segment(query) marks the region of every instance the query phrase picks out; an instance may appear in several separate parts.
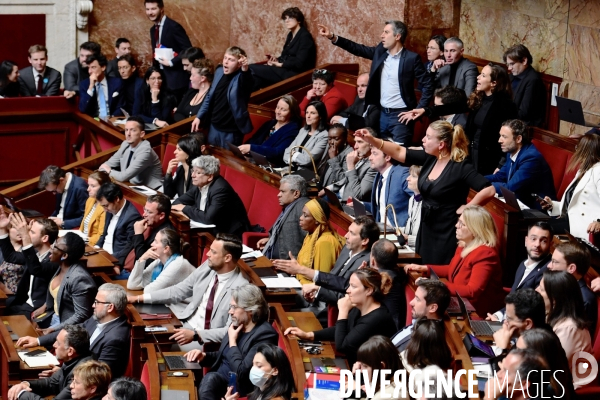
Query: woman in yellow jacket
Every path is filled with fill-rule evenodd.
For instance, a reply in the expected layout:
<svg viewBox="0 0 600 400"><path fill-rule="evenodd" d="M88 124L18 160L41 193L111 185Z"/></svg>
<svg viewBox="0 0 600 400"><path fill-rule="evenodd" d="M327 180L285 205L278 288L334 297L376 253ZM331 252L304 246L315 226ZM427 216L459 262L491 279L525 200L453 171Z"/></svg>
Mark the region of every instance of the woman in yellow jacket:
<svg viewBox="0 0 600 400"><path fill-rule="evenodd" d="M84 216L80 226L80 231L88 236L88 243L91 247L95 245L104 231L105 221L105 212L104 210L97 201L96 194L99 188L105 183L111 182L109 175L103 171L94 171L88 178L88 190L89 197L86 202Z"/></svg>

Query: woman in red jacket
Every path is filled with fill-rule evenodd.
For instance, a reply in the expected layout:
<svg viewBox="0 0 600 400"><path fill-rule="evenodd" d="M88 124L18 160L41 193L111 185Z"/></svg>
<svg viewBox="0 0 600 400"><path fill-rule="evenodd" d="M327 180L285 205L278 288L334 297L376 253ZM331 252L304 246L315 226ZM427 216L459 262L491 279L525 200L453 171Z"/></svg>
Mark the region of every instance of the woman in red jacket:
<svg viewBox="0 0 600 400"><path fill-rule="evenodd" d="M484 316L496 309L502 308L504 299L504 292L502 286L502 270L496 247L498 241L496 228L490 213L481 206L469 205L465 208L456 225L456 236L458 240L458 246L456 252L449 265L423 265L409 264L404 267L406 271L415 271L427 273L432 269L439 276L447 279L446 285L454 295L458 294L472 303L478 314Z"/></svg>
<svg viewBox="0 0 600 400"><path fill-rule="evenodd" d="M300 104L301 116L305 118L305 111L310 102L316 101L320 101L324 103L327 109L328 121L337 113L347 108L348 106L342 94L334 85L334 72L323 69L318 69L313 72L312 77L313 86L307 93Z"/></svg>

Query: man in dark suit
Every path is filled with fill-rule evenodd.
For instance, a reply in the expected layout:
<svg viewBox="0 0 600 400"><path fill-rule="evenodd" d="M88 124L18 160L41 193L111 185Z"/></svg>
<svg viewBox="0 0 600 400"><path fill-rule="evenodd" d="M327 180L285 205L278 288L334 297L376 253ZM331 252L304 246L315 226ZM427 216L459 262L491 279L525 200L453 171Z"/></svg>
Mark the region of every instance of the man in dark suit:
<svg viewBox="0 0 600 400"><path fill-rule="evenodd" d="M411 145L414 125L412 121L405 125L399 122L399 113L417 108L423 108L428 105L431 100L433 92L433 84L431 76L425 69L419 55L402 47L408 33L406 25L400 21L387 21L381 36L381 43L375 47L361 45L336 35L323 25L319 25L319 34L332 41L332 43L357 56L372 60L369 81L365 97L366 104L377 106L381 106L380 123L380 130L383 137L392 137L396 142L406 145ZM422 95L418 105L414 88L415 78L422 85ZM382 86L382 81L387 83Z"/></svg>
<svg viewBox="0 0 600 400"><path fill-rule="evenodd" d="M145 9L147 17L154 24L150 30L151 43L153 51L157 48L172 48L174 53L174 58L170 60L153 58L154 67L159 67L164 70L167 81L163 83L176 95L178 102L189 85L189 75L184 71L181 60L180 54L185 50L192 46L189 38L184 28L177 22L165 16L163 0L145 0Z"/></svg>
<svg viewBox="0 0 600 400"><path fill-rule="evenodd" d="M502 57L507 66L510 74L513 91L513 100L518 109L518 118L522 120L530 126L542 127L545 121L546 105L546 87L539 73L533 69L532 64L533 60L530 52L524 45L518 44L507 49Z"/></svg>
<svg viewBox="0 0 600 400"><path fill-rule="evenodd" d="M122 80L119 78L112 78L105 75L107 64L107 59L101 54L89 56L86 61L88 68L89 78L81 81L79 93L80 97L79 108L81 112L93 117L105 118L114 115L122 115L121 108L124 104L124 97L120 92L122 88Z"/></svg>
<svg viewBox="0 0 600 400"><path fill-rule="evenodd" d="M552 172L548 164L542 155L528 139L527 126L522 120L507 120L501 125L499 141L502 151L506 153L506 161L499 171L486 177L492 184L500 196L502 196L501 187L505 187L516 194L518 199L530 208L541 208L539 204L531 194L534 193L542 197L556 198L556 194Z"/></svg>
<svg viewBox="0 0 600 400"><path fill-rule="evenodd" d="M227 148L227 143L241 146L244 135L252 131L252 124L248 112L248 102L252 91L253 77L248 68L248 62L245 51L238 47L234 46L227 49L224 56L222 65L216 69L212 84L192 124L191 131L198 131L202 119L210 118L210 126L208 134L208 142L212 145Z"/></svg>
<svg viewBox="0 0 600 400"><path fill-rule="evenodd" d="M192 182L194 186L183 195L173 202L172 210L181 211L192 220L204 224L215 225L213 231L233 234L241 237L242 233L250 230L250 224L245 207L239 196L231 186L220 174L220 164L218 159L212 156L200 156L192 161Z"/></svg>
<svg viewBox="0 0 600 400"><path fill-rule="evenodd" d="M88 185L86 181L70 172L66 172L62 168L52 165L50 165L43 170L39 179L38 188L51 192L56 195L56 204L55 209L50 218L62 229L73 229L79 227L84 216L85 206L87 200L89 196L87 192Z"/></svg>
<svg viewBox="0 0 600 400"><path fill-rule="evenodd" d="M553 231L551 226L545 221L538 221L528 227L528 232L525 238L525 246L528 257L520 263L517 269L514 282L511 288L511 293L526 288L534 289L538 287L543 275L544 271L546 271L551 260L550 247L553 236ZM504 321L506 310L505 308L493 314L488 314L486 319L496 321Z"/></svg>
<svg viewBox="0 0 600 400"><path fill-rule="evenodd" d="M307 233L301 229L298 222L304 206L309 200L307 196L307 184L305 179L298 175L286 175L280 181L280 185L278 197L279 203L283 209L281 213L269 231L269 236L258 241L257 246L268 259L282 259L286 260L290 258L289 254L297 255L302 246L303 241Z"/></svg>
<svg viewBox="0 0 600 400"><path fill-rule="evenodd" d="M135 100L136 92L137 94L144 83L143 79L139 77L135 60L131 54L127 54L120 57L117 63L118 72L122 82L123 109L133 116L133 105Z"/></svg>
<svg viewBox="0 0 600 400"><path fill-rule="evenodd" d="M111 182L101 186L97 193L96 198L107 213L106 216L104 231L96 245L96 247L104 249L118 259L118 265L124 267L126 258L131 250L133 249L132 238L134 234L134 222L142 218L133 204L125 199L121 190L117 184ZM125 279L129 276L129 271L125 271L121 279ZM115 273L119 274L123 272L118 266L115 268Z"/></svg>
<svg viewBox="0 0 600 400"><path fill-rule="evenodd" d="M31 65L19 71L20 95L24 97L43 96L58 96L61 83L61 74L56 70L46 65L48 59L46 46L38 45L34 45L29 48L29 55L28 59Z"/></svg>
<svg viewBox="0 0 600 400"><path fill-rule="evenodd" d="M380 110L376 105L366 104L365 97L369 79L369 73L365 73L358 76L357 81L357 96L354 102L350 107L331 118L330 124L340 123L350 130L354 130L369 127L378 132L379 128Z"/></svg>
<svg viewBox="0 0 600 400"><path fill-rule="evenodd" d="M437 89L447 86L452 86L464 90L467 97L475 90L477 83L477 77L479 74L476 64L463 57L464 49L464 44L458 37L451 37L444 42L444 60L435 60L432 69L438 69L435 81Z"/></svg>
<svg viewBox="0 0 600 400"><path fill-rule="evenodd" d="M174 229L170 219L171 205L170 198L160 193L148 197L144 209L143 219L134 223L134 235L132 240L135 251L135 260L138 260L151 246L158 232L163 229ZM148 259L146 264L148 265L154 260Z"/></svg>
<svg viewBox="0 0 600 400"><path fill-rule="evenodd" d="M65 65L63 76L64 86L64 95L67 99L79 94L80 82L89 77L88 66L86 61L88 56L95 54L100 54L101 50L101 46L97 43L89 41L80 45L79 56Z"/></svg>
<svg viewBox="0 0 600 400"><path fill-rule="evenodd" d="M93 316L81 324L89 334L90 340L90 351L96 360L106 363L110 368L113 380L124 374L129 362L130 350L130 335L131 327L124 312L127 305L127 295L122 286L110 283L105 283L99 287L93 306L94 310ZM51 347L60 332L54 332L38 337L25 336L17 340L17 346L28 348L38 346Z"/></svg>
<svg viewBox="0 0 600 400"><path fill-rule="evenodd" d="M116 57L108 62L106 75L109 77L120 78L120 72L118 66L118 62L123 56L131 54L131 44L127 38L117 38L115 45L115 49Z"/></svg>

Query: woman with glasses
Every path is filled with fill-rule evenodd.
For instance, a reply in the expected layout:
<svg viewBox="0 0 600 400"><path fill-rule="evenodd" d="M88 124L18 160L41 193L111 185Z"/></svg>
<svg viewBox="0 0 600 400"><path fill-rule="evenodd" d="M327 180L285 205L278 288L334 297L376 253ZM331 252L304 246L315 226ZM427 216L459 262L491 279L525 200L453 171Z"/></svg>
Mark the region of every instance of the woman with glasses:
<svg viewBox="0 0 600 400"><path fill-rule="evenodd" d="M281 55L277 57L270 54L266 54L267 60L266 64L253 64L249 66L254 78L254 84L253 91L272 85L296 75L300 73L314 68L316 60L316 49L314 40L310 33L306 28L304 14L296 7L291 7L283 11L281 18L285 26L289 31Z"/></svg>
<svg viewBox="0 0 600 400"><path fill-rule="evenodd" d="M334 85L334 72L323 69L319 69L314 71L312 75L312 88L308 91L300 104L301 113L303 118L305 115L305 111L310 103L316 101L320 101L326 106L327 116L326 120L328 121L340 111L341 111L348 107L347 103L342 94Z"/></svg>
<svg viewBox="0 0 600 400"><path fill-rule="evenodd" d="M195 60L192 66L190 79L191 85L190 89L185 93L175 112L174 117L175 122L178 122L196 115L198 112L209 90L213 80L215 67L212 61L203 57L202 59Z"/></svg>
<svg viewBox="0 0 600 400"><path fill-rule="evenodd" d="M283 156L283 161L286 165L290 163L290 155L292 164L296 165L300 168L313 170L313 165L311 159L311 155L315 165L319 165L319 163L325 153L328 143L328 120L326 106L321 101L313 101L306 106L305 115L303 115L305 119L305 124L293 141L290 146L285 149ZM301 145L304 149L297 147Z"/></svg>
<svg viewBox="0 0 600 400"><path fill-rule="evenodd" d="M166 78L162 69L154 67L150 67L146 72L144 78L146 85L142 85L137 92L133 107L133 115L141 117L145 122L154 124L161 128L167 126L168 122L172 120L171 114L176 106L176 99L170 92L166 85Z"/></svg>
<svg viewBox="0 0 600 400"><path fill-rule="evenodd" d="M446 284L453 295L458 294L472 303L479 315L486 315L503 307L504 301L504 292L502 286L502 269L497 250L497 232L491 214L481 206L469 205L465 208L456 225L456 237L458 244L455 254L449 265L424 265L408 264L404 267L406 272L415 271L426 273L432 270L440 277L447 278Z"/></svg>
<svg viewBox="0 0 600 400"><path fill-rule="evenodd" d="M184 242L174 230L166 228L161 230L156 234L155 238L150 247L135 263L127 282L127 289L132 290L139 290L143 289L144 293L150 293L156 290L172 286L180 282L191 274L196 269L183 257L182 253L189 247L188 243ZM150 259L154 260L146 267L146 261Z"/></svg>
<svg viewBox="0 0 600 400"><path fill-rule="evenodd" d="M91 246L94 246L98 241L104 230L106 213L103 207L97 202L96 195L99 189L102 185L111 181L110 175L103 171L97 170L90 174L87 181L88 185L87 191L89 195L89 197L85 205L84 217L82 220L80 227L80 231L88 237L87 243Z"/></svg>
<svg viewBox="0 0 600 400"><path fill-rule="evenodd" d="M201 155L204 147L204 135L200 134L189 134L178 139L176 147L174 151L174 158L170 160L167 167L163 185L164 194L173 199L181 196L189 190L192 186L192 161Z"/></svg>

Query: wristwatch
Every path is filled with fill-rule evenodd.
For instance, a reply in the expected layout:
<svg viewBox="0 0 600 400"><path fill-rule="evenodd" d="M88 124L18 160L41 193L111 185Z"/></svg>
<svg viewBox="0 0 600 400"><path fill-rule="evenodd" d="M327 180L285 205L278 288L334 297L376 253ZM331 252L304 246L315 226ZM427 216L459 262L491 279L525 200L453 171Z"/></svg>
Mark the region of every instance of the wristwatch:
<svg viewBox="0 0 600 400"><path fill-rule="evenodd" d="M201 344L203 344L203 342L200 337L196 331L194 331L194 333L193 340L199 342Z"/></svg>

